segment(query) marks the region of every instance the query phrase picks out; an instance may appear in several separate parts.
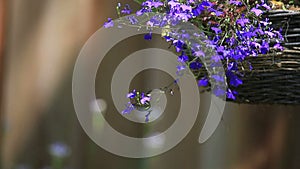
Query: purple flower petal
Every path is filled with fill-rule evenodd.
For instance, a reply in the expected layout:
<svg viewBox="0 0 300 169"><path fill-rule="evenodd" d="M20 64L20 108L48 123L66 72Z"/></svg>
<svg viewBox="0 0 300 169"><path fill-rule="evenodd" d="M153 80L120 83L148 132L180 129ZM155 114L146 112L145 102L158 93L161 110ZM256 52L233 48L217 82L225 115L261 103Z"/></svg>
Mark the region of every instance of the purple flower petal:
<svg viewBox="0 0 300 169"><path fill-rule="evenodd" d="M152 33L151 32L146 34L145 33L144 38L146 40L151 40L152 38Z"/></svg>
<svg viewBox="0 0 300 169"><path fill-rule="evenodd" d="M130 9L130 7L127 3L124 8L124 9L121 10L121 13L124 14L129 14L133 11Z"/></svg>
<svg viewBox="0 0 300 169"><path fill-rule="evenodd" d="M235 95L239 94L235 91L233 91L229 89L227 91L227 98L234 100L236 100L236 96Z"/></svg>
<svg viewBox="0 0 300 169"><path fill-rule="evenodd" d="M240 1L230 0L229 3L229 4L233 4L238 6L242 5L242 2Z"/></svg>
<svg viewBox="0 0 300 169"><path fill-rule="evenodd" d="M273 46L274 48L279 50L282 51L284 49L283 46L282 47L280 43L278 43Z"/></svg>
<svg viewBox="0 0 300 169"><path fill-rule="evenodd" d="M271 10L271 7L264 3L265 4L261 5L263 7L268 10Z"/></svg>
<svg viewBox="0 0 300 169"><path fill-rule="evenodd" d="M122 111L122 114L129 114L130 113L135 109L133 105L129 102L126 104L126 108Z"/></svg>
<svg viewBox="0 0 300 169"><path fill-rule="evenodd" d="M182 10L183 11L189 12L192 11L192 7L184 4L182 5L180 5L180 7Z"/></svg>
<svg viewBox="0 0 300 169"><path fill-rule="evenodd" d="M256 8L252 8L251 11L252 12L254 12L256 16L258 16L262 14L264 12L261 10Z"/></svg>
<svg viewBox="0 0 300 169"><path fill-rule="evenodd" d="M206 9L202 6L204 5L198 5L197 7L192 10L193 15L195 16L199 16L202 12L203 11Z"/></svg>
<svg viewBox="0 0 300 169"><path fill-rule="evenodd" d="M222 32L222 30L218 28L214 27L211 27L212 30L217 34L223 33Z"/></svg>
<svg viewBox="0 0 300 169"><path fill-rule="evenodd" d="M213 89L213 93L218 97L219 96L224 96L226 92L225 91L225 90L220 87L216 87Z"/></svg>
<svg viewBox="0 0 300 169"><path fill-rule="evenodd" d="M188 61L189 60L188 56L184 54L184 52L182 52L182 54L178 57L178 61L182 63L184 63Z"/></svg>
<svg viewBox="0 0 300 169"><path fill-rule="evenodd" d="M209 11L213 12L216 16L219 16L223 14L223 12L216 10L212 8L209 8Z"/></svg>
<svg viewBox="0 0 300 169"><path fill-rule="evenodd" d="M197 58L198 57L203 56L204 58L205 54L202 50L197 50L199 51L195 51L194 54Z"/></svg>
<svg viewBox="0 0 300 169"><path fill-rule="evenodd" d="M212 75L212 78L218 82L224 82L224 77L219 75Z"/></svg>
<svg viewBox="0 0 300 169"><path fill-rule="evenodd" d="M198 81L198 86L200 86L205 87L209 85L209 82L207 78L205 77L201 79Z"/></svg>
<svg viewBox="0 0 300 169"><path fill-rule="evenodd" d="M127 94L127 98L133 98L137 96L136 90L133 90L133 91Z"/></svg>
<svg viewBox="0 0 300 169"><path fill-rule="evenodd" d="M115 26L114 25L114 23L112 19L110 18L107 19L109 20L105 23L104 24L104 28L107 28Z"/></svg>
<svg viewBox="0 0 300 169"><path fill-rule="evenodd" d="M262 54L266 54L269 50L269 44L265 41L264 41L260 48L260 50Z"/></svg>
<svg viewBox="0 0 300 169"><path fill-rule="evenodd" d="M175 8L176 6L180 6L180 3L178 2L176 2L172 0L168 2L168 6L169 4L171 8Z"/></svg>
<svg viewBox="0 0 300 169"><path fill-rule="evenodd" d="M177 67L177 71L181 71L186 69L186 66L184 65L178 65Z"/></svg>
<svg viewBox="0 0 300 169"><path fill-rule="evenodd" d="M150 101L152 99L150 97L146 96L145 97L141 97L143 98L139 101L143 104L145 104L145 103Z"/></svg>
<svg viewBox="0 0 300 169"><path fill-rule="evenodd" d="M201 5L205 6L206 7L212 7L213 4L211 2L207 1L202 1Z"/></svg>
<svg viewBox="0 0 300 169"><path fill-rule="evenodd" d="M135 16L131 15L133 16L129 16L128 19L132 25L134 25L138 23L138 21Z"/></svg>
<svg viewBox="0 0 300 169"><path fill-rule="evenodd" d="M235 86L233 87L237 87L242 84L243 84L242 80L239 78L238 77L238 76L232 73L230 77L228 78L230 78L229 82L230 80L230 85Z"/></svg>
<svg viewBox="0 0 300 169"><path fill-rule="evenodd" d="M197 70L201 68L202 66L203 65L199 62L193 62L191 63L190 63L189 67L194 70Z"/></svg>
<svg viewBox="0 0 300 169"><path fill-rule="evenodd" d="M249 19L243 17L239 19L235 22L238 24L243 27L247 24L249 23Z"/></svg>

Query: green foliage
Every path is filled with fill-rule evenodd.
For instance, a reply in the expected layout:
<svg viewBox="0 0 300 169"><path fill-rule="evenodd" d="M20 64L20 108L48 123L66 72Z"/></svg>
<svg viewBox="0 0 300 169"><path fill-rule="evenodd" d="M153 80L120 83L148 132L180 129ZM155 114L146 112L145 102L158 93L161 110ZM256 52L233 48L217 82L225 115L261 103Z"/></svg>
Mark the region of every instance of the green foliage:
<svg viewBox="0 0 300 169"><path fill-rule="evenodd" d="M133 0L139 4L141 4L147 0Z"/></svg>

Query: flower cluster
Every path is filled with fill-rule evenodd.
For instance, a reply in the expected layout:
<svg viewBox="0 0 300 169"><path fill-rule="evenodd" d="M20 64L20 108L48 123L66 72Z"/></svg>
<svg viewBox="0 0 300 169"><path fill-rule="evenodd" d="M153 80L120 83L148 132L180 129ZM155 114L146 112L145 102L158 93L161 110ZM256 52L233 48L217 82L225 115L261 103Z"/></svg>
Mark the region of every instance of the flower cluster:
<svg viewBox="0 0 300 169"><path fill-rule="evenodd" d="M203 31L208 40L205 40L206 47L213 48L217 54L210 58L212 62L220 61L225 70L226 78L228 85L227 92L220 88L216 88L212 91L217 95L226 95L228 99L235 100L238 93L235 89L243 84L243 70L252 70L252 65L245 59L248 57L255 57L261 54L265 54L270 52L284 50L280 44L283 38L280 32L272 28L268 18L263 15L265 11L271 10L269 6L265 0L217 0L140 0L136 0L141 3L141 8L135 14L139 16L149 13L163 13L167 15L161 20L151 16L147 21L147 26L152 27L159 27L166 30L170 26L175 25L179 22L190 22ZM199 44L187 44L185 40L189 35L181 31L181 36L174 36L171 31L163 31L162 35L175 49L179 53L178 62L179 60L178 70L178 74L188 68L194 73L195 77L198 81L199 86L209 88L212 81L219 82L223 82L224 78L217 74L210 75L199 73L204 66L200 58L205 57L206 53L203 49L203 45L200 49ZM119 4L117 8L119 15L128 14L132 11L128 5L123 8ZM139 22L132 16L127 18L133 26ZM113 21L111 19L103 26L108 27L113 26ZM149 33L144 36L147 41L152 38L151 29Z"/></svg>
<svg viewBox="0 0 300 169"><path fill-rule="evenodd" d="M135 109L143 111L150 109L151 105L150 106L151 95L149 94L145 94L145 93L134 90L133 91L127 94L127 98L131 99L129 100L131 101L127 103L126 107L127 108L123 110L122 114L127 114L134 110Z"/></svg>

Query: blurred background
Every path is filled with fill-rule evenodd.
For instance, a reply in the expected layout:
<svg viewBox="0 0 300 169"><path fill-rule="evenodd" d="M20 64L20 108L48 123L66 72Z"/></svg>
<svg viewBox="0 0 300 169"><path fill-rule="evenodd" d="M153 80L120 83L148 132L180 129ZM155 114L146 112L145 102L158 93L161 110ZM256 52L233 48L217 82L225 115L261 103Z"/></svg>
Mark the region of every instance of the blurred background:
<svg viewBox="0 0 300 169"><path fill-rule="evenodd" d="M207 113L208 106L202 106L200 115L191 131L183 141L171 150L161 155L150 158L140 159L132 159L117 156L106 151L95 144L85 133L79 123L74 110L72 99L72 74L76 59L82 47L89 37L104 24L108 17L117 18L115 8L118 2L130 4L133 9L137 9L138 5L131 1L99 0L0 0L0 101L1 105L0 118L0 148L1 156L0 169L97 169L101 168L118 169L181 169L185 168L196 169L300 169L300 106L278 105L241 105L233 103L227 103L222 121L217 130L208 142L200 145L197 140ZM172 124L177 114L166 113L159 122L146 125L138 125L126 122L126 119L119 116L107 115L107 119L115 128L128 135L138 137L162 131ZM152 42L144 41L142 37L133 37L128 39L126 44L121 44L110 53L111 57L122 54L123 57L138 48L155 47L167 49L169 45L164 43L156 36ZM149 81L156 81L151 85L158 86L167 81L170 77L162 72L154 70L140 72L134 79L137 83L131 85L147 86ZM96 84L100 88L95 91L100 91L101 78L110 78L97 75ZM173 104L167 105L176 109L176 98ZM107 65L116 62L115 60L108 61ZM202 98L210 97L205 94L201 94ZM158 145L164 140L155 141ZM121 144L121 140L113 140Z"/></svg>

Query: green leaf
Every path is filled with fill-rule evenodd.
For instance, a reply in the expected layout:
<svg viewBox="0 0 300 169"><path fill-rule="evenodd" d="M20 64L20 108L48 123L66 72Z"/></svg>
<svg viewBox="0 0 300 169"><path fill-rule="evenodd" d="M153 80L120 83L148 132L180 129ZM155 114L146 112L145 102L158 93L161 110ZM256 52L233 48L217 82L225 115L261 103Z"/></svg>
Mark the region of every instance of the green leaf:
<svg viewBox="0 0 300 169"><path fill-rule="evenodd" d="M119 17L121 17L120 7L118 6L116 6L116 10Z"/></svg>
<svg viewBox="0 0 300 169"><path fill-rule="evenodd" d="M147 0L135 0L133 1L139 4L141 4Z"/></svg>

